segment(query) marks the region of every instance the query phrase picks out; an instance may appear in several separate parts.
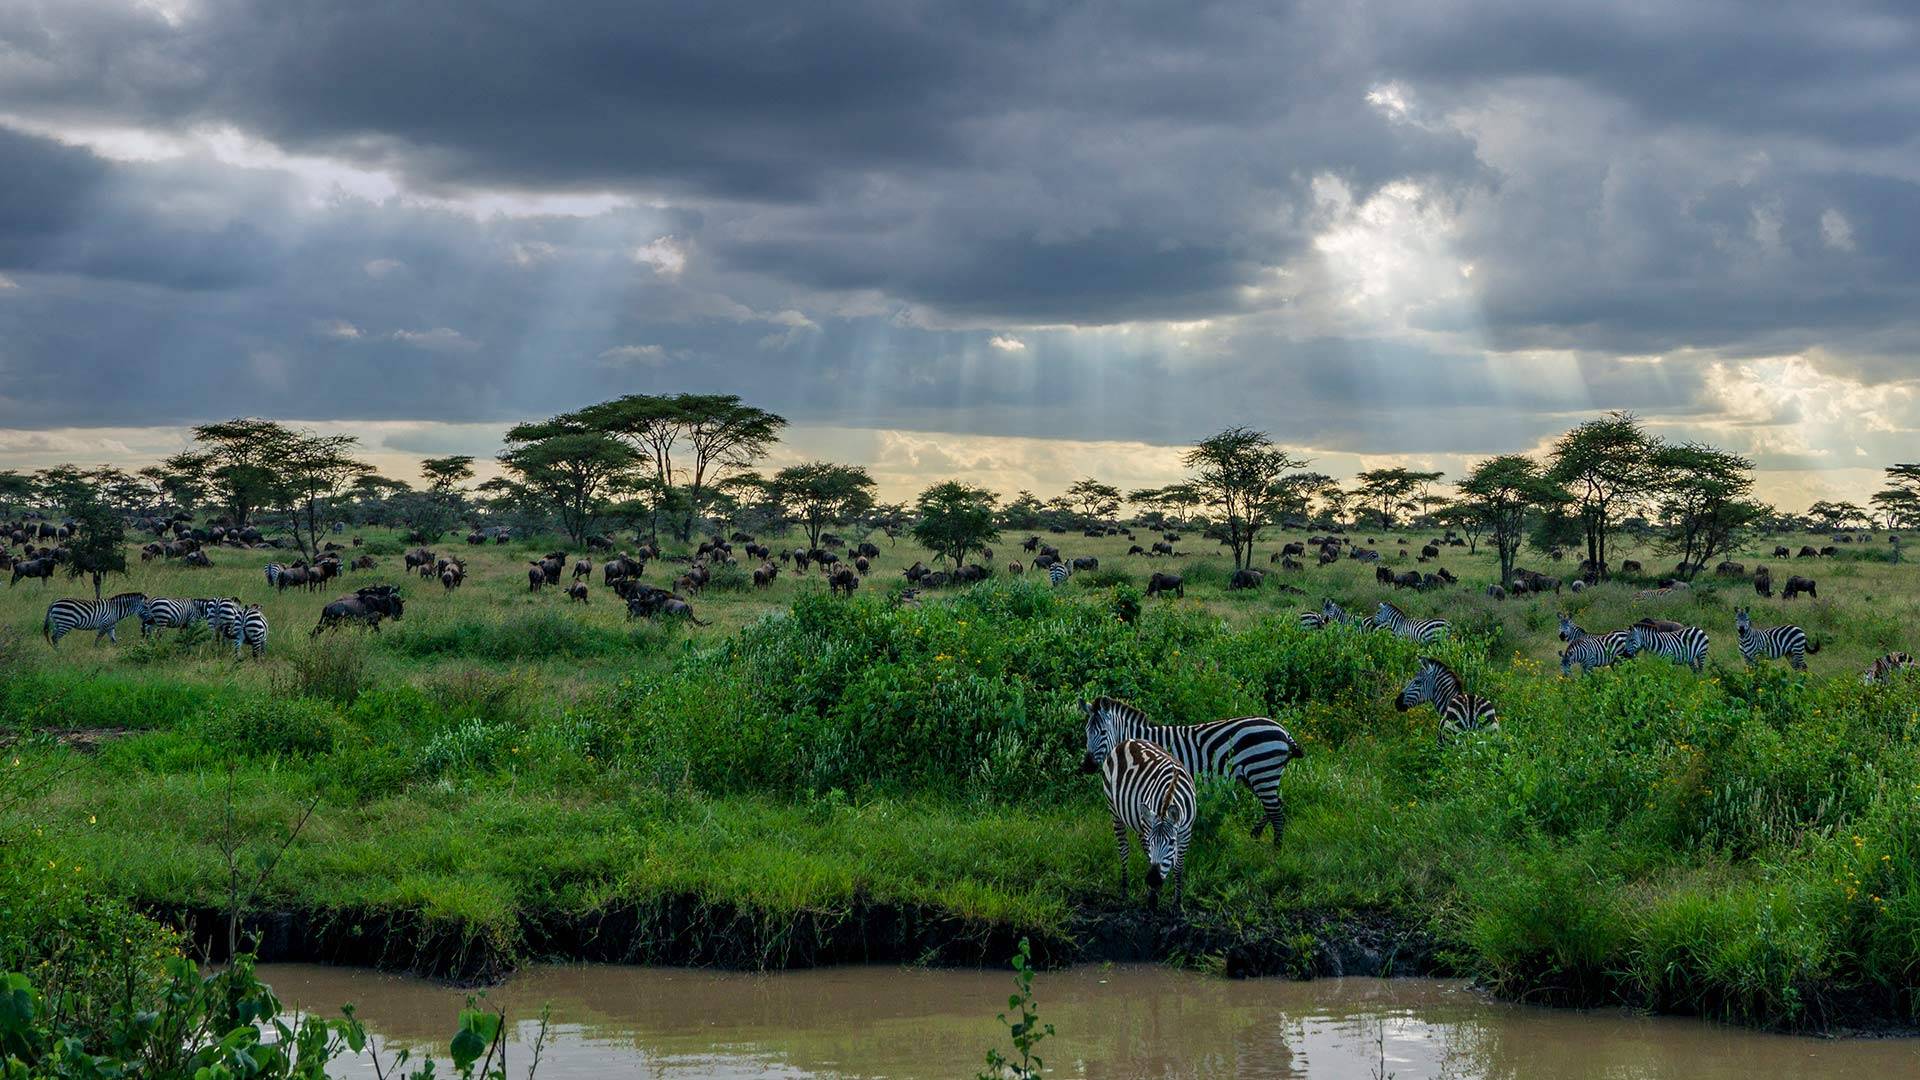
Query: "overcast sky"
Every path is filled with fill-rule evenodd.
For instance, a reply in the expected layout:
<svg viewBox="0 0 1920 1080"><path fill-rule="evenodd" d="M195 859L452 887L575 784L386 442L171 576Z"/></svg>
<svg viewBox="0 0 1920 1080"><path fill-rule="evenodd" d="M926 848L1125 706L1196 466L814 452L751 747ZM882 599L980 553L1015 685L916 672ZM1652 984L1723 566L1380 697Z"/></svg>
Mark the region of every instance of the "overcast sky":
<svg viewBox="0 0 1920 1080"><path fill-rule="evenodd" d="M494 453L503 425L632 391L732 391L795 422L781 460L817 455L872 464L892 496L951 475L1046 493L1087 472L1128 486L1174 479L1179 445L1236 422L1266 428L1332 473L1399 461L1458 471L1477 455L1530 448L1597 410L1631 408L1667 437L1707 439L1754 455L1767 493L1792 508L1827 493L1863 498L1887 462L1920 458L1920 20L1911 4L1496 2L753 4L585 0L0 0L0 467L143 460L180 448L183 425L246 413L357 431L382 467L405 477L422 453Z"/></svg>

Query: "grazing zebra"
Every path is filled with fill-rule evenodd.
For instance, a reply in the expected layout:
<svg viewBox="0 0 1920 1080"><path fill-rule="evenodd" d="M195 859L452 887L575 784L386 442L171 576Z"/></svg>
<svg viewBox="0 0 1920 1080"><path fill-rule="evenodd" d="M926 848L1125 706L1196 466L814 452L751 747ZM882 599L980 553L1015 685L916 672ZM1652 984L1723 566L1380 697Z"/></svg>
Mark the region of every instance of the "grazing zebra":
<svg viewBox="0 0 1920 1080"><path fill-rule="evenodd" d="M1281 844L1287 814L1277 785L1282 771L1291 760L1304 756L1302 748L1282 726L1267 716L1245 716L1186 726L1151 725L1139 709L1113 698L1101 697L1081 704L1086 720L1086 755L1083 761L1083 771L1094 772L1113 746L1128 739L1144 739L1166 750L1194 775L1212 774L1239 780L1252 790L1264 812L1251 831L1255 839L1270 826L1274 845Z"/></svg>
<svg viewBox="0 0 1920 1080"><path fill-rule="evenodd" d="M1357 621L1347 612L1331 599L1324 599L1322 608L1319 612L1309 611L1302 612L1299 617L1299 624L1302 629L1311 630L1318 630L1337 625L1357 625L1363 630L1370 631L1376 628L1377 622L1373 616L1368 616Z"/></svg>
<svg viewBox="0 0 1920 1080"><path fill-rule="evenodd" d="M1627 631L1628 636L1621 654L1631 659L1643 651L1666 657L1676 664L1688 666L1697 673L1702 670L1709 646L1708 634L1697 627L1684 627L1677 631L1658 631L1638 624Z"/></svg>
<svg viewBox="0 0 1920 1080"><path fill-rule="evenodd" d="M1054 562L1048 566L1047 571L1052 585L1057 587L1067 580L1071 574L1071 570L1065 562Z"/></svg>
<svg viewBox="0 0 1920 1080"><path fill-rule="evenodd" d="M56 600L49 606L43 621L43 634L54 648L66 633L81 629L96 630L96 646L102 638L116 642L115 628L120 621L130 617L138 617L145 620L148 603L145 594L135 592L116 595L105 600L65 598Z"/></svg>
<svg viewBox="0 0 1920 1080"><path fill-rule="evenodd" d="M1873 661L1868 667L1862 677L1863 684L1870 685L1889 682L1901 671L1913 670L1916 666L1915 658L1904 652L1891 652Z"/></svg>
<svg viewBox="0 0 1920 1080"><path fill-rule="evenodd" d="M233 642L237 658L241 657L243 648L250 650L252 656L256 658L263 656L266 648L269 627L267 618L258 604L250 604L243 607L236 607L224 625L223 632Z"/></svg>
<svg viewBox="0 0 1920 1080"><path fill-rule="evenodd" d="M1147 863L1148 909L1157 909L1159 889L1167 877L1173 880L1175 909L1180 908L1183 865L1195 818L1195 790L1192 775L1169 752L1145 740L1130 739L1119 742L1106 756L1101 767L1104 791L1110 809L1120 860L1122 895L1127 892L1128 831L1137 832Z"/></svg>
<svg viewBox="0 0 1920 1080"><path fill-rule="evenodd" d="M1444 744L1450 737L1481 729L1496 729L1498 725L1495 707L1490 700L1465 690L1456 674L1439 659L1422 656L1418 671L1402 690L1395 703L1396 710L1403 712L1424 703L1431 703L1440 717L1439 741Z"/></svg>
<svg viewBox="0 0 1920 1080"><path fill-rule="evenodd" d="M1396 635L1425 644L1430 644L1438 640L1448 632L1449 626L1446 620L1437 618L1419 620L1411 618L1395 605L1387 601L1381 601L1373 619L1374 627L1387 629Z"/></svg>
<svg viewBox="0 0 1920 1080"><path fill-rule="evenodd" d="M184 628L207 618L210 601L203 599L157 598L149 601L142 623L142 634L146 637L156 630L166 628Z"/></svg>
<svg viewBox="0 0 1920 1080"><path fill-rule="evenodd" d="M210 630L217 639L225 640L231 636L228 627L240 617L242 606L237 598L215 598L204 601L206 605L204 617Z"/></svg>
<svg viewBox="0 0 1920 1080"><path fill-rule="evenodd" d="M276 562L265 565L264 572L267 584L270 588L278 587L280 578L287 568L281 564Z"/></svg>
<svg viewBox="0 0 1920 1080"><path fill-rule="evenodd" d="M1807 670L1805 656L1809 653L1817 653L1820 647L1817 642L1810 643L1804 631L1796 625L1789 624L1757 629L1752 626L1750 612L1744 607L1735 610L1740 653L1750 667L1762 658L1771 659L1786 657L1795 670Z"/></svg>

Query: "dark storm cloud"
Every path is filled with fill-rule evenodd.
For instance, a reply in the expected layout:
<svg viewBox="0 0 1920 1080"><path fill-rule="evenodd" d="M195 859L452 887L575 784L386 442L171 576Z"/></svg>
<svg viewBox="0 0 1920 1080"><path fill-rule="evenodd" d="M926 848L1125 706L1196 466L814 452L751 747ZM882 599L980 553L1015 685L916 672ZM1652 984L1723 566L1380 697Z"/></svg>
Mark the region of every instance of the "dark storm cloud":
<svg viewBox="0 0 1920 1080"><path fill-rule="evenodd" d="M189 0L170 18L150 6L101 0L39 0L0 8L0 270L20 287L0 290L0 425L184 423L226 413L504 421L634 389L729 389L803 420L1008 434L1185 441L1223 422L1253 422L1322 447L1387 452L1507 450L1596 407L1696 416L1715 409L1700 363L1624 364L1614 356L1696 349L1731 358L1810 349L1822 370L1868 380L1911 378L1920 335L1920 80L1914 18L1898 6L1464 2L1135 5L829 3L817 6ZM1403 180L1449 211L1445 258L1473 269L1465 302L1395 294L1412 327L1347 321L1341 295L1275 289L1275 281L1316 280L1322 231L1363 219L1369 197ZM112 161L21 128L85 138L116 129L176 134L230 126L281 151L390 172L404 199L322 194L278 164L224 164L198 149L166 161ZM421 203L502 194L613 193L627 203L595 214L498 217ZM1218 323L1190 353L1158 339L1020 329L1209 319ZM1000 330L1024 334L1028 350L997 352L986 341ZM1543 368L1499 351L1567 350Z"/></svg>

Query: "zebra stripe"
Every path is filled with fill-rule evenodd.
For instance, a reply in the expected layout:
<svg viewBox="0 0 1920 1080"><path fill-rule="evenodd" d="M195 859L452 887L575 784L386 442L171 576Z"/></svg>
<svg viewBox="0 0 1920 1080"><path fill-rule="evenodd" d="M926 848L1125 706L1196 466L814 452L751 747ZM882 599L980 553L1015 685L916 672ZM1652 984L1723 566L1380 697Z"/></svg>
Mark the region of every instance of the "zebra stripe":
<svg viewBox="0 0 1920 1080"><path fill-rule="evenodd" d="M1578 664L1584 674L1594 668L1609 666L1626 654L1628 631L1618 630L1602 634L1594 635L1579 631L1578 635L1570 639L1561 655L1562 675L1569 675L1574 664Z"/></svg>
<svg viewBox="0 0 1920 1080"><path fill-rule="evenodd" d="M1063 562L1056 562L1049 565L1047 569L1051 584L1057 587L1067 580L1070 576L1071 572L1068 566Z"/></svg>
<svg viewBox="0 0 1920 1080"><path fill-rule="evenodd" d="M116 642L115 628L120 621L130 617L139 617L144 621L148 603L146 596L138 592L119 594L104 600L64 598L55 601L49 606L43 621L43 634L55 648L61 638L74 630L91 629L96 631L96 646L102 638Z"/></svg>
<svg viewBox="0 0 1920 1080"><path fill-rule="evenodd" d="M259 658L265 654L269 626L267 619L259 605L251 604L233 611L223 627L223 634L233 642L237 659L241 656L243 647L250 650L252 657Z"/></svg>
<svg viewBox="0 0 1920 1080"><path fill-rule="evenodd" d="M1148 909L1156 909L1160 885L1170 877L1173 883L1175 909L1180 908L1184 858L1191 840L1196 804L1193 777L1169 752L1145 740L1130 739L1119 742L1102 763L1103 788L1110 810L1120 861L1122 895L1127 892L1128 831L1137 832L1147 863Z"/></svg>
<svg viewBox="0 0 1920 1080"><path fill-rule="evenodd" d="M268 587L278 587L280 578L287 568L278 562L267 564L264 570L266 580Z"/></svg>
<svg viewBox="0 0 1920 1080"><path fill-rule="evenodd" d="M225 640L230 637L229 626L239 618L242 606L237 598L213 598L205 601L206 607L204 616L210 629L217 639Z"/></svg>
<svg viewBox="0 0 1920 1080"><path fill-rule="evenodd" d="M1282 770L1292 760L1303 756L1303 749L1279 723L1265 716L1245 716L1186 726L1154 726L1138 708L1113 698L1101 697L1081 704L1086 720L1086 754L1082 768L1092 772L1116 745L1129 739L1146 740L1167 751L1192 775L1216 775L1245 782L1260 803L1264 813L1251 830L1255 838L1270 826L1274 845L1281 843L1287 816L1278 786Z"/></svg>
<svg viewBox="0 0 1920 1080"><path fill-rule="evenodd" d="M1769 659L1787 658L1795 670L1807 670L1806 653L1818 651L1818 644L1809 645L1808 637L1800 627L1790 624L1757 629L1752 626L1750 612L1745 608L1736 609L1736 624L1741 654L1750 667L1762 658Z"/></svg>
<svg viewBox="0 0 1920 1080"><path fill-rule="evenodd" d="M1384 628L1399 636L1425 644L1431 644L1447 634L1449 626L1446 620L1437 618L1419 620L1413 619L1391 602L1381 601L1373 620L1376 628Z"/></svg>
<svg viewBox="0 0 1920 1080"><path fill-rule="evenodd" d="M1443 745L1451 737L1481 729L1498 729L1496 709L1490 700L1466 691L1453 671L1440 661L1430 657L1421 657L1419 670L1405 686L1396 700L1396 710L1403 712L1424 703L1431 703L1440 717L1438 739Z"/></svg>
<svg viewBox="0 0 1920 1080"><path fill-rule="evenodd" d="M206 619L209 603L206 599L156 598L149 601L142 625L143 636L164 628L185 628L196 622Z"/></svg>
<svg viewBox="0 0 1920 1080"><path fill-rule="evenodd" d="M1631 658L1643 651L1666 657L1676 664L1688 666L1697 673L1702 670L1709 646L1708 634L1697 627L1686 627L1679 631L1663 632L1636 625L1627 631L1628 635L1623 652L1624 656Z"/></svg>
<svg viewBox="0 0 1920 1080"><path fill-rule="evenodd" d="M1913 670L1916 666L1915 658L1904 652L1891 652L1877 659L1869 665L1862 677L1862 684L1869 685L1890 682L1899 672Z"/></svg>

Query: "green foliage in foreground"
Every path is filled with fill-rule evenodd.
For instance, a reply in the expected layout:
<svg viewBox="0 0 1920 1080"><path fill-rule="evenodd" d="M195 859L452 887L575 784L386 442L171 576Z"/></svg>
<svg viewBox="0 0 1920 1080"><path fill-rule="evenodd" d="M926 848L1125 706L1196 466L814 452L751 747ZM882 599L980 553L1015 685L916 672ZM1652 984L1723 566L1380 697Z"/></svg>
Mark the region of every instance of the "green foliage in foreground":
<svg viewBox="0 0 1920 1080"><path fill-rule="evenodd" d="M1273 933L1321 913L1379 914L1430 928L1453 965L1514 996L1559 1002L1623 1002L1789 1028L1920 1016L1920 680L1879 687L1715 660L1704 678L1651 659L1571 680L1470 633L1436 651L1500 707L1501 730L1441 747L1431 710L1395 713L1391 697L1414 667L1414 647L1383 635L1302 632L1284 615L1236 626L1178 605L1116 606L1117 593L994 582L914 607L810 595L732 637L644 668L609 691L556 701L513 672L475 666L339 694L328 677L321 696L199 684L191 696L152 669L81 679L50 670L0 678L0 702L132 703L141 732L84 757L27 738L13 753L75 770L18 812L91 887L153 905L219 904L221 875L214 844L227 762L238 762L241 825L269 829L320 793L320 810L289 851L263 905L412 928L409 939L467 942L509 956L523 954L529 925L617 910L660 911L688 898L734 912L714 933L755 936L758 963L789 963L796 920L827 926L873 903L909 906L1061 943L1086 912L1133 911L1140 897L1122 895L1098 787L1076 770L1083 740L1075 699L1113 693L1171 721L1260 712L1277 716L1308 749L1281 785L1293 817L1280 851L1248 837L1255 806L1244 791L1208 784L1190 865L1187 919L1239 933ZM68 719L43 710L24 714L36 728Z"/></svg>

